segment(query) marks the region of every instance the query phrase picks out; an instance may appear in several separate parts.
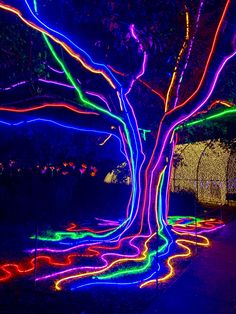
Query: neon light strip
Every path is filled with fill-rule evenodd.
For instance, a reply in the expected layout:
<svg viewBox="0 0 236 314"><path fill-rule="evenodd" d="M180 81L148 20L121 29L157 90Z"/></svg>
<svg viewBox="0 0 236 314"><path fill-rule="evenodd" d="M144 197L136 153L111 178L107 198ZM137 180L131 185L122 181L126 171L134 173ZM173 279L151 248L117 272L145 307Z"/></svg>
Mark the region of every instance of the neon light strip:
<svg viewBox="0 0 236 314"><path fill-rule="evenodd" d="M71 85L56 81L48 80L39 78L37 81L42 82L47 84L51 84L60 86L72 89L75 89L75 87ZM90 91L85 91L85 94L90 95L97 97L103 101L106 105L109 110L110 112L111 110L111 109L109 105L107 100L106 100L104 96L94 92ZM10 90L13 88L20 86L24 84L30 83L30 81L24 81L20 82L5 88L0 88L0 90L5 90L3 91ZM90 112L90 114L94 114L98 115L98 113L92 112ZM64 74L64 71L63 72Z"/></svg>
<svg viewBox="0 0 236 314"><path fill-rule="evenodd" d="M137 280L139 281L127 282L93 282L81 285L79 285L75 287L71 288L71 290L74 290L79 288L83 288L87 286L96 285L94 286L99 285L121 285L119 286L133 285L137 284L141 282L141 280ZM153 273L148 277L145 279L147 280L151 278L155 275L156 272Z"/></svg>
<svg viewBox="0 0 236 314"><path fill-rule="evenodd" d="M57 126L65 128L74 130L76 131L89 132L101 134L106 134L113 135L117 140L118 138L120 145L120 149L121 147L121 141L119 137L117 135L108 133L109 132L98 130L85 128L81 128L68 125L60 123L56 121L48 119L38 118L33 118L35 119L25 120L24 120L14 123L0 120L0 124L6 125L9 126L21 126L22 124L26 124L40 122L52 124ZM21 110L21 112L27 112L27 110ZM14 111L12 110L6 110L4 107L5 111ZM123 154L124 154L122 151L120 152ZM1 108L0 108L1 111L3 109Z"/></svg>
<svg viewBox="0 0 236 314"><path fill-rule="evenodd" d="M84 105L97 110L117 120L122 123L124 122L117 116L99 106L98 106L90 101L84 97L81 90L74 79L72 77L70 73L67 69L62 61L58 56L53 48L46 35L44 34L43 33L43 37L49 48L53 56L61 67L65 73L68 80L72 85L75 89L78 94L79 98L82 102Z"/></svg>
<svg viewBox="0 0 236 314"><path fill-rule="evenodd" d="M165 190L168 179L168 168L158 169L165 147L174 128L180 123L184 121L200 109L209 98L214 88L219 75L225 64L234 54L226 57L220 65L217 71L206 97L187 115L174 122L164 134L160 154L152 166L152 162L159 140L162 124L167 115L162 119L154 149L145 177L147 184L147 171L150 170L150 187L157 169L159 180L156 189L156 222L159 226L158 235L162 241L162 245L156 250L150 245L150 249L147 245L156 238L156 231L152 225L151 216L151 189L144 191L145 197L144 203L148 202L146 196L150 196L147 209L143 207L141 212L142 218L139 232L125 237L126 230L134 225L139 209L141 193L141 171L146 157L142 149L142 144L136 118L132 107L127 98L128 91L124 90L120 84L106 66L93 63L92 59L80 48L63 35L49 28L34 15L27 1L25 2L33 17L42 25L58 36L63 38L77 49L81 49L79 56L67 45L44 30L23 18L20 12L8 6L1 5L4 9L15 13L28 25L41 32L52 54L63 70L68 80L76 90L79 97L85 106L98 110L113 118L123 126L125 132L118 126L127 160L129 165L133 184L132 192L127 209L127 219L118 228L86 233L83 227L80 232L72 228L73 231L51 233L48 237L38 237L48 241L59 241L66 238L72 238L71 244L65 241L57 245L74 245L68 249L56 251L65 252L79 248L84 248L88 245L88 249L103 265L96 267L88 266L71 268L37 278L39 280L62 276L67 276L56 280L56 289L61 289L61 285L67 284L77 279L91 280L95 276L99 275L101 279L107 277L112 278L127 275L136 275L140 272L146 272L150 267L155 254L160 251L164 255L170 252L171 236L168 231L164 217L166 210L165 202L166 198ZM58 43L87 69L94 73L102 74L114 89L115 88L123 118L113 114L108 104L107 110L91 102L85 98L76 81L56 53L46 35ZM187 253L170 256L167 261L169 272L159 280L164 281L172 277L174 270L172 262L175 258L191 256L191 251L184 243L191 245L196 243L188 239L176 239L176 245L189 251ZM193 236L191 229L191 220L183 232L177 221L173 229L177 236ZM221 227L202 223L198 227L198 233ZM226 11L226 6L218 26L212 45L212 54L219 29ZM140 285L150 285L157 280L152 278L155 272ZM143 230L145 212L147 217L148 227L148 235ZM198 238L205 240L197 244L206 246L208 239L197 234ZM133 254L124 254L123 249L128 247L136 252ZM143 74L145 69L145 52L142 67L137 77ZM39 118L27 121L29 123L35 121L56 121ZM129 266L126 271L116 270L120 265ZM119 235L113 233L125 225ZM101 246L101 241L97 242L100 237L107 246ZM82 239L80 246L75 244L77 239ZM130 263L138 263L137 267L130 267ZM10 125L22 125L22 121ZM138 40L133 27L133 35ZM110 247L117 242L117 247ZM3 124L9 125L8 122L2 121ZM106 252L112 249L112 253L103 253ZM64 125L56 122L59 127ZM189 19L186 15L186 25ZM208 61L212 58L210 53ZM88 240L82 240L89 236ZM158 265L158 271L162 268ZM168 114L173 113L172 109ZM5 273L10 270L6 269ZM186 37L188 32L186 29ZM115 269L116 271L110 274Z"/></svg>
<svg viewBox="0 0 236 314"><path fill-rule="evenodd" d="M119 84L118 82L112 73L110 71L104 64L100 64L93 62L89 55L83 50L76 45L70 40L65 36L60 33L53 30L48 27L38 19L32 11L27 1L25 1L33 17L42 25L54 33L60 36L68 41L76 48L87 58L91 61L94 67L93 67L88 65L83 59L82 61L82 57L75 53L68 45L64 43L44 29L29 21L24 18L19 10L16 9L11 6L0 3L0 8L13 13L17 15L21 20L29 26L41 32L42 33L44 33L49 37L55 42L61 45L71 56L77 60L87 69L94 73L101 74L108 82L114 89L116 87L115 86L111 79L109 78L105 72L106 71L112 76L113 80L117 82L118 86ZM99 70L95 68L96 66L99 67L103 68L103 70Z"/></svg>
<svg viewBox="0 0 236 314"><path fill-rule="evenodd" d="M152 92L160 97L163 102L165 102L165 98L164 97L159 91L155 90L148 84L141 79L139 78L137 81L144 85L146 87ZM118 74L122 76L126 76L127 75L123 73L114 69L112 66L108 65L108 69L109 67L113 72Z"/></svg>
<svg viewBox="0 0 236 314"><path fill-rule="evenodd" d="M60 74L64 74L64 71L61 71L54 68L48 65L47 66L48 68L54 72Z"/></svg>
<svg viewBox="0 0 236 314"><path fill-rule="evenodd" d="M38 0L33 0L34 6L34 10L36 14L38 14L37 1Z"/></svg>
<svg viewBox="0 0 236 314"><path fill-rule="evenodd" d="M130 136L127 128L125 124L120 118L98 106L91 103L84 99L80 89L78 87L76 83L69 72L66 68L62 61L60 60L52 46L45 35L43 33L43 36L48 46L54 57L60 65L62 68L71 84L75 87L82 102L93 106L100 111L101 111L116 119L123 124L126 134L128 142L129 142L128 145L130 149L131 158L131 162L132 168L129 170L131 170L133 186L134 194L131 205L130 215L128 219L131 219L134 209L136 197L136 177L135 168L137 168L137 164L138 156L137 154L136 162L134 162L133 157L133 152L132 147L130 143ZM127 99L126 96L123 96L123 92L121 88L121 94L118 93L118 96L126 108L127 108L125 104L128 103L133 114L134 115L132 108L129 104ZM130 117L127 113L127 117L133 134L135 134L135 132L130 119ZM136 136L134 135L135 146L137 147L137 143ZM141 141L138 133L139 142L141 143ZM135 121L137 130L137 125L136 121ZM127 230L128 226L128 224L126 228ZM136 150L138 152L137 148Z"/></svg>
<svg viewBox="0 0 236 314"><path fill-rule="evenodd" d="M111 134L101 143L98 144L101 146L102 146L110 139L112 135Z"/></svg>
<svg viewBox="0 0 236 314"><path fill-rule="evenodd" d="M87 65L81 60L79 56L74 53L68 46L41 28L23 18L23 17L19 11L9 6L4 5L0 4L0 6L4 9L12 12L19 16L27 25L42 32L45 38L46 38L45 34L46 34L56 42L60 44L71 56L80 61L85 68L90 69L90 72L103 74L104 77L106 77L105 73L98 70L93 71L93 68L92 68ZM134 196L132 200L132 204L131 205L132 207L130 211L130 217L132 217L134 209L136 193L137 193L136 180L134 176L133 175L132 183L133 181L134 189ZM131 160L132 168L133 168L137 165L138 156L137 154L136 162L134 163L133 158L133 154L130 143L129 145L131 154ZM49 29L46 25L41 22L33 13L27 1L25 1L31 13L35 18L37 20L48 29ZM127 136L127 140L129 141L129 135L128 130L124 124L124 128ZM138 135L140 134L134 136L135 144L137 147L137 141L135 136L140 136ZM70 41L72 44L82 51L80 48ZM136 174L136 171L133 169L132 174ZM111 84L114 87L108 77L107 79ZM128 114L127 115L130 123L130 118ZM109 69L108 69L113 78L114 78ZM132 130L133 134L135 134L133 128ZM64 35L63 38L67 38ZM93 63L93 66L95 66L95 63ZM120 122L123 123L122 119ZM59 35L58 31L56 33ZM52 46L51 47L53 50ZM132 124L131 127L132 129Z"/></svg>
<svg viewBox="0 0 236 314"><path fill-rule="evenodd" d="M35 118L35 119L25 121L21 121L16 123L12 123L4 121L0 121L0 123L11 126L18 126L24 123L42 122L45 122L54 124L61 127L75 130L80 131L86 131L98 133L109 134L108 132L97 130L82 128L84 129L80 128L74 127L63 124L60 123L53 120L39 118Z"/></svg>
<svg viewBox="0 0 236 314"><path fill-rule="evenodd" d="M169 100L171 91L173 88L173 87L176 77L179 64L180 61L185 50L187 46L187 43L189 39L189 15L186 6L186 13L185 11L186 21L186 25L185 30L186 28L185 40L179 53L174 69L169 87L167 93L165 101L165 113L168 109L169 105Z"/></svg>
<svg viewBox="0 0 236 314"><path fill-rule="evenodd" d="M220 64L217 70L214 78L206 97L202 100L198 106L193 109L190 113L176 121L172 125L166 133L163 140L161 150L160 148L159 157L151 173L150 183L153 179L153 175L155 171L155 170L159 164L162 156L163 151L167 143L168 139L170 135L177 125L181 124L181 123L189 118L194 114L207 102L211 95L214 89L217 82L219 76L226 63L232 58L236 55L236 52L233 52L232 54L224 58L222 62ZM159 141L159 139L161 127L160 126L158 133L153 153L150 160L149 165L147 168L146 173L150 166L152 162L157 145ZM150 208L150 204L151 200L149 196L149 200L148 211ZM167 114L168 115L174 110L170 110ZM160 123L162 124L165 117L165 115ZM146 180L147 182L147 177Z"/></svg>
<svg viewBox="0 0 236 314"><path fill-rule="evenodd" d="M209 55L205 66L203 75L197 88L191 96L181 104L177 107L182 107L186 104L190 102L190 101L199 91L202 85L206 75L211 59L214 51L221 27L226 14L230 4L230 0L227 0L226 4L224 8L223 13L218 24L217 28L213 41Z"/></svg>
<svg viewBox="0 0 236 314"><path fill-rule="evenodd" d="M90 115L100 115L96 112L82 111L78 109L73 106L63 103L52 104L48 103L44 103L41 105L28 108L21 109L17 108L4 107L0 107L0 111L4 111L11 112L20 113L29 112L46 108L63 108L68 109L73 112L81 114Z"/></svg>
<svg viewBox="0 0 236 314"><path fill-rule="evenodd" d="M187 55L185 64L181 73L180 76L177 87L176 92L176 96L174 104L174 109L177 105L179 96L179 92L184 75L186 69L188 65L189 59L192 51L192 47L194 42L197 31L198 30L199 22L204 1L201 1L198 11L198 13L195 25L195 31L190 41L189 47Z"/></svg>
<svg viewBox="0 0 236 314"><path fill-rule="evenodd" d="M183 128L184 127L192 127L190 126L201 124L203 122L219 118L229 115L234 114L236 113L236 105L235 108L232 108L226 109L218 113L215 113L203 118L193 121L187 123L181 126L181 125L175 128L176 131Z"/></svg>
<svg viewBox="0 0 236 314"><path fill-rule="evenodd" d="M145 241L144 246L145 249L144 250L141 257L138 257L134 259L132 258L128 258L118 259L112 262L107 266L101 270L90 272L79 274L72 275L67 277L65 277L56 281L55 286L56 290L61 290L61 284L65 282L65 281L69 281L77 279L82 278L89 276L94 276L104 272L112 268L114 265L122 263L129 261L141 261L145 260L147 253L148 249L147 244L155 235L155 233L152 235Z"/></svg>
<svg viewBox="0 0 236 314"><path fill-rule="evenodd" d="M79 58L77 54L78 59L83 66L87 69L94 73L97 73L103 75L105 79L109 82L112 87L115 88L115 86L112 81L108 76L109 74L119 87L121 85L111 72L105 65L106 64L101 64L94 62L87 52L86 52L78 46L71 40L67 37L61 33L49 27L38 18L33 12L27 0L25 0L25 2L29 10L29 11L36 21L44 27L50 32L50 31L55 34L58 35L64 39L68 42L82 54L81 59ZM92 67L93 66L88 67L88 64L84 62L86 61L82 59L82 55L83 56L88 59L88 62L94 66ZM65 43L64 46L71 52L67 52L71 54L72 53L73 53L71 49ZM45 31L43 33L47 34L49 37L57 39L57 38L51 35L44 30ZM97 70L97 68L102 68L102 70Z"/></svg>
<svg viewBox="0 0 236 314"><path fill-rule="evenodd" d="M6 280L10 278L12 276L11 272L7 270L10 267L15 267L18 272L29 272L33 270L33 268L31 267L23 270L16 264L6 264L1 267L1 268L4 272L6 275L2 277L1 276L2 280ZM68 261L66 262L60 263L56 262L52 262L52 259L46 256L41 257L45 260L49 260L47 261L51 264L54 264L58 266L62 266L66 263L70 263L70 261L71 257L82 256L81 254L72 254L69 256L63 259ZM214 230L214 226L213 222L216 223L221 223L213 219L209 219L210 224L208 227L208 231L211 225L212 230ZM170 218L173 222L177 222L183 220L183 218L181 217L172 217ZM186 217L188 218L184 218L185 220L187 219L186 223L191 223L191 221L195 218L193 217ZM60 272L57 274L63 273L67 273L68 271L72 271L76 269L74 268L72 269L66 270L62 272ZM180 232L174 232L177 234L184 235L182 234L190 235L192 235L191 234L184 232L178 233ZM97 255L98 252L95 250L89 249L93 254ZM31 260L30 264L34 264L34 260ZM203 220L198 218L198 221L203 221ZM56 275L54 274L49 276L52 277ZM193 242L194 241L187 241L191 243ZM193 237L196 234L192 234ZM204 237L200 237L204 239L206 238ZM87 254L88 253L84 254L87 255Z"/></svg>
<svg viewBox="0 0 236 314"><path fill-rule="evenodd" d="M195 234L192 236L196 237L195 236L199 238L205 240L202 242L198 242L185 239L180 239L176 240L176 244L183 248L188 252L185 253L177 254L170 256L167 260L167 264L169 268L169 273L163 277L159 278L158 281L159 282L164 282L174 276L175 273L174 268L172 264L172 261L181 257L181 258L186 257L190 257L192 254L191 249L187 246L182 243L186 243L191 244L202 246L209 246L209 241L206 237L199 235L195 235ZM140 288L144 288L143 287L155 284L156 286L156 280L150 280L145 282L140 285ZM177 234L179 234L178 232L174 231ZM191 234L186 233L188 234L186 235L191 235ZM182 233L180 234L182 235L184 234Z"/></svg>

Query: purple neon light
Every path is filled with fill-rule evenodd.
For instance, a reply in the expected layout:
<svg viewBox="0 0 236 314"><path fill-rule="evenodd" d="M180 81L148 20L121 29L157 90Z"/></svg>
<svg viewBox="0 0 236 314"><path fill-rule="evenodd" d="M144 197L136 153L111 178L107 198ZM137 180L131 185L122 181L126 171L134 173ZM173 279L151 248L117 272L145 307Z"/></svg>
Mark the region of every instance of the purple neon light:
<svg viewBox="0 0 236 314"><path fill-rule="evenodd" d="M58 70L48 65L47 65L49 69L56 73L61 74L65 73L63 72L65 71Z"/></svg>
<svg viewBox="0 0 236 314"><path fill-rule="evenodd" d="M236 55L236 51L231 54L223 59L219 66L213 79L213 81L210 86L210 88L206 96L203 101L199 104L187 115L178 119L177 121L173 123L166 133L165 136L163 135L164 140L161 147L157 161L154 166L151 172L150 179L150 185L148 186L151 186L153 181L154 173L159 164L168 139L170 135L170 133L174 130L176 126L182 123L189 118L203 106L207 101L210 97L214 89L217 82L219 76L226 63L232 58ZM152 192L149 187L149 198L147 210L150 211L151 201L151 194ZM165 116L169 114L168 112Z"/></svg>

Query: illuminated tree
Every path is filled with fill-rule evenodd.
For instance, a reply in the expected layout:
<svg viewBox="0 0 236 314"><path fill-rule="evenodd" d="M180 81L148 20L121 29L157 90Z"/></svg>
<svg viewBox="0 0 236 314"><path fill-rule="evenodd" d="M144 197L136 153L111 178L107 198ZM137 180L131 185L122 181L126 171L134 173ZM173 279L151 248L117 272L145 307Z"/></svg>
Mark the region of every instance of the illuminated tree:
<svg viewBox="0 0 236 314"><path fill-rule="evenodd" d="M102 37L106 33L103 29L100 37L96 28L89 27L86 33L97 36L91 56L80 45L80 34L76 34L76 39L72 40L63 33L70 33L66 23L64 32L63 21L57 19L53 12L57 6L53 1L45 5L38 1L17 1L0 2L0 7L10 15L15 15L29 27L42 35L45 47L51 53L50 57L42 57L42 53L38 56L40 60L45 59L43 68L38 67L35 79L46 91L46 95L40 92L23 105L2 105L1 110L18 116L22 112L36 112L37 119L58 120L62 123L78 128L82 123L90 123L94 129L116 136L121 140L123 153L128 164L132 182L132 189L124 221L118 226L98 233L81 231L72 239L90 239L92 248L94 240L121 241L127 247L132 247L132 240L145 250L133 259L121 254L110 253L112 262L108 268L108 274L102 278L116 278L122 275L133 274L136 268L128 264L128 271L119 271L118 264L148 260L147 271L154 262L155 255L159 253L163 256L168 253L173 241L168 226L169 181L174 149L176 142L175 129L200 112L207 111L217 104L232 106L231 100L212 99L214 89L225 66L231 63L235 53L235 38L233 32L233 3L229 1L222 2L211 16L212 3L202 1L197 5L180 2L176 5L160 1L146 10L146 14L152 14L154 9L160 9L163 15L152 15L152 22L145 27L146 15L140 23L132 23L139 16L132 18L131 9L125 20L131 22L123 25L115 15L104 21L113 37L107 40ZM44 65L50 60L59 68L48 67L53 71L67 79L67 83L50 79ZM80 7L69 6L70 2L61 1L60 6L66 5L64 14L79 14ZM74 274L58 281L56 287L60 290L62 283L85 276ZM28 83L23 80L7 87L13 91ZM156 282L150 274L146 278L138 281L148 285ZM153 240L159 234L158 249L151 249ZM93 14L83 8L89 24ZM61 107L71 112L63 116L60 112ZM67 238L64 234L57 235L52 240ZM119 5L118 1L110 3L111 9ZM145 4L140 1L140 12L145 9ZM146 257L147 242L151 253ZM113 276L109 272L109 268L114 268ZM100 61L96 56L96 48L100 56ZM169 12L168 5L174 10ZM75 36L72 30L71 39ZM73 226L70 231L76 231ZM161 61L156 61L160 57Z"/></svg>

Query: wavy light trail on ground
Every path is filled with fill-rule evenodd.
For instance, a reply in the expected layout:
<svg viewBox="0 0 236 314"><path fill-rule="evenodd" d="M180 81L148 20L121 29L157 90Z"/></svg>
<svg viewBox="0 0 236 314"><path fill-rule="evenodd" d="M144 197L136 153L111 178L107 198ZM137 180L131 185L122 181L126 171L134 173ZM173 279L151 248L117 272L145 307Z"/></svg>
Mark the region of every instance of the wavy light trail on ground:
<svg viewBox="0 0 236 314"><path fill-rule="evenodd" d="M141 283L140 287L155 285L157 281L162 282L166 281L172 277L175 273L173 261L192 256L192 247L196 246L209 246L209 241L205 236L199 235L202 233L212 231L223 226L222 221L215 219L206 220L198 218L197 226L194 230L195 217L180 217L169 217L174 224L172 225L173 231L177 236L175 242L180 253L176 253L169 256L166 262L164 259L158 262L158 271L152 272L152 276L147 274L152 270L151 263L151 258L156 256L156 252L148 252L148 243L155 238L156 234L151 235L144 243L144 251L140 252L139 247L134 244L134 248L137 253L120 259L116 259L110 263L105 259L105 255L114 257L118 254L114 252L115 247L109 246L109 248L112 252L104 254L102 253L108 246L94 244L87 247L84 245L73 247L73 253L66 254L68 250L52 251L53 255L37 255L36 259L32 258L20 264L8 263L0 266L0 281L4 282L18 275L28 274L32 274L36 264L39 273L42 265L52 266L51 275L40 276L37 280L44 280L61 276L70 273L82 271L82 273L65 277L56 281L56 289L61 289L61 284L65 281L69 281L76 278L82 279L89 277L91 281L77 286L78 289L84 286L100 284L107 279L119 278L120 282L115 281L120 285L131 284L137 285ZM74 267L74 259L89 258L102 259L104 266L88 266ZM119 270L106 275L99 275L107 272L117 264L120 265L126 263L126 270ZM122 282L126 276L133 276L143 274L146 276L147 280L141 278L137 281L133 280L126 280ZM118 255L123 256L121 243L116 248L122 252ZM129 267L129 262L135 262L136 267ZM163 258L161 251L158 255L158 259ZM86 248L85 252L75 252L82 249ZM61 268L64 270L58 271L52 267ZM131 243L135 238L130 237ZM154 276L156 279L149 279ZM41 251L47 251L45 248ZM107 281L103 284L109 284ZM110 284L114 284L111 280ZM41 252L39 247L38 252Z"/></svg>

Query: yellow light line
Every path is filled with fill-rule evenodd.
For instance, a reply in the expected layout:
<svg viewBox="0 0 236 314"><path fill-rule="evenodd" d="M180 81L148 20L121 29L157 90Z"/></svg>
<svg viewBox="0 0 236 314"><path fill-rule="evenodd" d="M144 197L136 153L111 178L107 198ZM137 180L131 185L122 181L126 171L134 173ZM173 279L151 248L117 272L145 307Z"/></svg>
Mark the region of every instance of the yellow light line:
<svg viewBox="0 0 236 314"><path fill-rule="evenodd" d="M177 69L181 58L183 53L185 50L187 46L187 42L189 39L189 14L186 7L185 17L186 25L185 29L186 29L185 39L181 49L178 56L174 69L169 87L167 93L165 103L165 113L168 109L168 105L169 107L168 101L169 103L170 94L176 78L177 73Z"/></svg>
<svg viewBox="0 0 236 314"><path fill-rule="evenodd" d="M175 241L177 245L185 249L188 252L183 253L175 254L171 256L167 259L167 264L169 268L169 272L164 276L158 279L158 282L163 282L169 279L174 276L175 272L173 265L174 260L179 258L188 257L192 255L192 252L190 248L182 243L182 242L202 246L209 246L209 240L205 236L192 234L184 232L178 232L174 230L173 230L176 234L181 235L186 235L200 238L204 240L203 242L198 242L190 240L184 239L178 239ZM140 288L146 287L147 286L156 284L156 279L152 279L141 284Z"/></svg>

